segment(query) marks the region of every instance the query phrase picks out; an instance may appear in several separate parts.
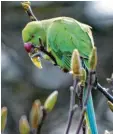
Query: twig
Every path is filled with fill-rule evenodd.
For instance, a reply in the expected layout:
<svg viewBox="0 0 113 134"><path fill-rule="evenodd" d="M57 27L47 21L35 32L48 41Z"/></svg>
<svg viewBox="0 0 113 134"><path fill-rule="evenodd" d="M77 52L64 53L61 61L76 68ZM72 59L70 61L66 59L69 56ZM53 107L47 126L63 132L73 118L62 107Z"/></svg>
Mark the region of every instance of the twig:
<svg viewBox="0 0 113 134"><path fill-rule="evenodd" d="M83 134L86 134L86 120L85 117L82 125Z"/></svg>
<svg viewBox="0 0 113 134"><path fill-rule="evenodd" d="M88 90L86 98L84 102L83 110L81 116L78 126L77 131L76 129L76 134L79 134L82 124L83 124L84 116L86 110L87 104L91 91L92 87L93 87L92 82L92 72L90 70L88 80L88 85L87 90Z"/></svg>
<svg viewBox="0 0 113 134"><path fill-rule="evenodd" d="M84 115L86 111L86 107L84 105L84 107L81 114L79 124L77 129L76 134L79 134L81 127L83 123L84 117Z"/></svg>
<svg viewBox="0 0 113 134"><path fill-rule="evenodd" d="M79 98L79 104L82 111L83 108L83 92L84 86L82 85L80 85L80 95L78 96ZM83 117L84 118L84 122L83 121L82 128L83 134L86 134L86 123L83 123L86 122L85 118Z"/></svg>
<svg viewBox="0 0 113 134"><path fill-rule="evenodd" d="M37 21L37 19L34 14L30 5L30 2L26 1L28 2L22 2L22 5L25 11L28 15L31 21Z"/></svg>
<svg viewBox="0 0 113 134"><path fill-rule="evenodd" d="M97 87L99 90L100 91L104 94L107 99L113 103L113 96L108 92L106 88L102 87L99 83L97 83Z"/></svg>
<svg viewBox="0 0 113 134"><path fill-rule="evenodd" d="M73 104L75 104L75 98L77 91L77 86L79 81L79 77L76 76L73 84L74 90L74 97Z"/></svg>
<svg viewBox="0 0 113 134"><path fill-rule="evenodd" d="M75 110L78 106L76 104L76 106L74 109L75 101L76 92L77 88L76 90L79 79L77 77L74 81L73 85L74 86L70 87L70 106L68 120L66 129L65 134L68 134L71 126L72 118L74 114Z"/></svg>
<svg viewBox="0 0 113 134"><path fill-rule="evenodd" d="M79 105L82 110L83 106L83 90L84 86L80 85L79 89L80 87L79 91L80 89L80 94L78 95L79 101Z"/></svg>
<svg viewBox="0 0 113 134"><path fill-rule="evenodd" d="M39 125L37 130L37 134L40 134L41 133L41 129L45 119L47 114L45 109L42 107L43 115L41 122Z"/></svg>
<svg viewBox="0 0 113 134"><path fill-rule="evenodd" d="M97 79L96 77L96 81L95 85L100 92L110 101L113 103L113 96L108 92L106 88L102 86L98 83ZM82 61L84 66L86 70L87 73L88 71L88 69L83 60Z"/></svg>
<svg viewBox="0 0 113 134"><path fill-rule="evenodd" d="M36 134L37 132L37 130L35 129L31 129L30 132L30 134Z"/></svg>

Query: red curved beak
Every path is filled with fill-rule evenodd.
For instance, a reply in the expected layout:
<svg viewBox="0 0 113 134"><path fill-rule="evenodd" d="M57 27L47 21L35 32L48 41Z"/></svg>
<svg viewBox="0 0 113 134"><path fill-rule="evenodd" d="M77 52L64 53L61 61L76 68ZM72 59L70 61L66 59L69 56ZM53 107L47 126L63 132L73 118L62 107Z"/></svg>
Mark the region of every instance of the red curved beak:
<svg viewBox="0 0 113 134"><path fill-rule="evenodd" d="M24 43L24 47L27 52L30 53L33 49L33 45L30 43Z"/></svg>
<svg viewBox="0 0 113 134"><path fill-rule="evenodd" d="M24 47L27 52L28 54L29 52L29 55L34 65L40 69L42 68L42 63L41 65L40 57L38 53L34 53L34 46L30 43L24 43Z"/></svg>

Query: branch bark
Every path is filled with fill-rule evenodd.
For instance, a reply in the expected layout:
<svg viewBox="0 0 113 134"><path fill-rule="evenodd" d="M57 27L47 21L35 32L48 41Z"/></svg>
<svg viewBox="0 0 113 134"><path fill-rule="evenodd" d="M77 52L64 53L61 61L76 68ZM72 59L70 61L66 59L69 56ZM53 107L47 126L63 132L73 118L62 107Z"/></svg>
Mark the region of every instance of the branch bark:
<svg viewBox="0 0 113 134"><path fill-rule="evenodd" d="M31 21L37 21L37 19L34 14L30 5L30 2L26 1L27 2L21 2L22 6L29 17Z"/></svg>

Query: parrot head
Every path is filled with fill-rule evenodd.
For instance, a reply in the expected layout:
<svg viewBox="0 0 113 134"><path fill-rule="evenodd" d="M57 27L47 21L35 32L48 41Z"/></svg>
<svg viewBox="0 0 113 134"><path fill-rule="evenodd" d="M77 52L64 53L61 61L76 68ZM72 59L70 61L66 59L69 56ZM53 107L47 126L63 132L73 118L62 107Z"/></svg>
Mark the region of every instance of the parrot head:
<svg viewBox="0 0 113 134"><path fill-rule="evenodd" d="M46 41L45 32L42 26L41 22L37 21L33 21L29 23L28 23L22 31L22 36L24 44L24 47L30 57L33 62L38 68L42 68L40 59L41 57L41 53L39 52L41 52L40 48L41 44L40 40L43 42L43 47L46 47L44 44L46 44L45 41ZM33 56L33 55L37 53L37 55Z"/></svg>

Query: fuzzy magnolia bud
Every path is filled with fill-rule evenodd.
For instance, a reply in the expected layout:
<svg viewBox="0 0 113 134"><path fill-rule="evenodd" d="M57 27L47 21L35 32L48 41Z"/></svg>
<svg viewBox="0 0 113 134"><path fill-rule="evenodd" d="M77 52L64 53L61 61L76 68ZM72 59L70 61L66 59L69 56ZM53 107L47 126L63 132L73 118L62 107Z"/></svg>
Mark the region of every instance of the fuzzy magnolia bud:
<svg viewBox="0 0 113 134"><path fill-rule="evenodd" d="M48 98L47 98L45 102L44 107L47 112L51 112L55 105L57 100L58 95L58 91L54 91L54 92L50 94Z"/></svg>
<svg viewBox="0 0 113 134"><path fill-rule="evenodd" d="M24 114L20 119L19 124L19 128L20 134L29 134L30 130L30 127L26 116Z"/></svg>
<svg viewBox="0 0 113 134"><path fill-rule="evenodd" d="M32 108L30 114L30 119L31 127L35 129L38 128L39 123L40 124L43 114L41 107L41 103L40 100L35 100L35 101L32 106Z"/></svg>
<svg viewBox="0 0 113 134"><path fill-rule="evenodd" d="M1 132L3 132L5 128L7 120L7 107L2 107L1 112Z"/></svg>
<svg viewBox="0 0 113 134"><path fill-rule="evenodd" d="M83 67L81 70L81 77L80 78L82 87L83 86L85 86L86 76L86 71Z"/></svg>
<svg viewBox="0 0 113 134"><path fill-rule="evenodd" d="M26 2L21 2L22 5L25 11L27 11L29 7L31 4L29 1L24 1Z"/></svg>
<svg viewBox="0 0 113 134"><path fill-rule="evenodd" d="M97 61L97 52L96 47L93 47L93 49L89 59L90 68L91 70L95 70L96 69Z"/></svg>
<svg viewBox="0 0 113 134"><path fill-rule="evenodd" d="M80 57L79 53L77 49L76 48L73 52L71 60L71 69L72 71L74 76L80 76L81 72L81 66Z"/></svg>
<svg viewBox="0 0 113 134"><path fill-rule="evenodd" d="M113 103L109 101L108 102L107 101L108 105L112 112L113 112Z"/></svg>

